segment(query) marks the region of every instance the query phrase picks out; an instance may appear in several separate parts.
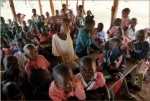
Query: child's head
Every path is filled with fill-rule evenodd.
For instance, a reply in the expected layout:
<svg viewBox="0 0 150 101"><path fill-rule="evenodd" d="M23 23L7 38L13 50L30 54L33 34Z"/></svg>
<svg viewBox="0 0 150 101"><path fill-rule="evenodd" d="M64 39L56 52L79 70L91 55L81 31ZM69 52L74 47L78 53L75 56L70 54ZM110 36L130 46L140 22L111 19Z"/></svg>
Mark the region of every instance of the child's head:
<svg viewBox="0 0 150 101"><path fill-rule="evenodd" d="M62 4L62 9L66 9L67 7L67 5L66 4Z"/></svg>
<svg viewBox="0 0 150 101"><path fill-rule="evenodd" d="M60 64L56 66L53 68L53 74L54 80L56 84L56 86L57 86L65 90L65 92L68 92L72 90L73 86L73 73L71 69L71 67L70 69L67 65L63 64Z"/></svg>
<svg viewBox="0 0 150 101"><path fill-rule="evenodd" d="M130 13L130 9L128 8L124 8L122 11L122 17L127 18Z"/></svg>
<svg viewBox="0 0 150 101"><path fill-rule="evenodd" d="M135 27L137 23L137 19L136 18L132 18L130 22L131 26L131 27Z"/></svg>
<svg viewBox="0 0 150 101"><path fill-rule="evenodd" d="M121 19L120 18L116 18L113 23L113 26L121 26Z"/></svg>
<svg viewBox="0 0 150 101"><path fill-rule="evenodd" d="M102 31L104 26L103 23L98 23L97 29L98 31Z"/></svg>
<svg viewBox="0 0 150 101"><path fill-rule="evenodd" d="M45 13L46 17L49 17L49 12L48 11Z"/></svg>
<svg viewBox="0 0 150 101"><path fill-rule="evenodd" d="M86 79L89 80L93 77L95 72L96 72L96 60L95 60L88 56L86 56L82 58L80 62L80 68L81 74L85 75Z"/></svg>
<svg viewBox="0 0 150 101"><path fill-rule="evenodd" d="M31 59L35 59L37 57L38 53L37 48L32 44L29 44L25 45L23 49L26 56Z"/></svg>
<svg viewBox="0 0 150 101"><path fill-rule="evenodd" d="M6 66L5 70L6 68L5 73L5 79L10 80L17 80L19 76L20 71L19 68L18 61L16 57L14 56L8 56L6 62L5 66Z"/></svg>
<svg viewBox="0 0 150 101"><path fill-rule="evenodd" d="M36 9L32 9L32 12L35 16L36 14Z"/></svg>
<svg viewBox="0 0 150 101"><path fill-rule="evenodd" d="M87 12L87 16L91 16L92 14L92 13L89 9Z"/></svg>
<svg viewBox="0 0 150 101"><path fill-rule="evenodd" d="M8 100L12 101L10 100L19 101L23 100L24 97L22 92L18 86L15 82L8 82L4 84L2 88L2 93L3 97L2 95L2 100L7 100L10 101Z"/></svg>
<svg viewBox="0 0 150 101"><path fill-rule="evenodd" d="M59 14L59 10L54 11L56 12L56 16L60 15Z"/></svg>
<svg viewBox="0 0 150 101"><path fill-rule="evenodd" d="M93 31L95 24L94 16L89 16L91 17L87 17L85 20L85 26L86 30L90 32Z"/></svg>
<svg viewBox="0 0 150 101"><path fill-rule="evenodd" d="M9 67L18 68L18 61L16 57L14 56L8 56L6 62L6 68L9 69Z"/></svg>
<svg viewBox="0 0 150 101"><path fill-rule="evenodd" d="M143 29L136 32L136 40L137 40L141 42L145 40L145 31Z"/></svg>
<svg viewBox="0 0 150 101"><path fill-rule="evenodd" d="M108 43L110 44L108 45L110 50L114 49L115 48L120 48L122 44L121 45L121 40L118 38L114 38L110 39Z"/></svg>
<svg viewBox="0 0 150 101"><path fill-rule="evenodd" d="M40 84L49 83L51 79L51 76L49 71L41 69L32 69L30 79L30 83L31 81L32 85L39 86Z"/></svg>

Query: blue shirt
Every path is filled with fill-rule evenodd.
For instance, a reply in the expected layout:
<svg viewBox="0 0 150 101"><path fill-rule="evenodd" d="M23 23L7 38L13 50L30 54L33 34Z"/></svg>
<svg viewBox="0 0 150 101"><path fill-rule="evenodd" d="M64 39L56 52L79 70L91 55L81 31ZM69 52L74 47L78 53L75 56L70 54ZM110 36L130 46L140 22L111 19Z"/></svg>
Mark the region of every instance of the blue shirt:
<svg viewBox="0 0 150 101"><path fill-rule="evenodd" d="M87 49L91 47L90 46L92 42L92 40L90 36L90 33L87 33L83 28L81 31L80 30L76 40L76 45L75 49L76 53L83 54L81 53L85 54L86 53L87 55Z"/></svg>

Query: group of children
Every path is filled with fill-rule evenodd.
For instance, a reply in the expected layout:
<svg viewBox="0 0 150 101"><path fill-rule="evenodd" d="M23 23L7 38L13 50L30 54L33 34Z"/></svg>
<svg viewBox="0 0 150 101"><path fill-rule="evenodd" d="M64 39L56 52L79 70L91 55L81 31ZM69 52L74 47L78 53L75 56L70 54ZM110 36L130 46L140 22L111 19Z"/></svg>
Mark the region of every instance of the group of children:
<svg viewBox="0 0 150 101"><path fill-rule="evenodd" d="M150 42L146 41L150 39L149 32L150 34L150 29L142 29L138 31L134 30L137 23L137 19L135 18L129 19L130 9L126 8L122 10L122 18L116 18L113 22L107 33L103 31L104 26L103 23L98 23L97 28L94 28L95 24L94 16L90 10L87 11L87 15L85 15L84 7L81 5L77 6L77 17L73 14L72 10L68 9L64 3L61 10L61 15L57 9L55 16L50 16L48 12L46 12L46 17L43 15L40 16L36 13L36 9L32 9L33 16L28 22L28 26L26 22L21 20L21 14L18 15L18 23L14 21L9 20L9 24L6 24L4 19L2 16L0 20L1 28L1 48L0 52L1 60L2 82L1 84L2 100L50 100L54 101L79 100L83 101L86 100L109 100L112 92L114 92L109 89L112 84L120 79L122 74L128 67L128 63L133 63L137 64L140 60L140 64L136 68L142 70L147 71L149 68L149 50ZM130 89L138 88L138 84L131 82L133 77L132 72L122 80L127 82L122 82L116 86L120 89L124 89L126 95L130 94ZM93 53L97 53L96 58L88 56ZM140 73L144 76L146 72ZM111 77L107 78L108 74ZM133 88L129 87L128 85L132 86Z"/></svg>

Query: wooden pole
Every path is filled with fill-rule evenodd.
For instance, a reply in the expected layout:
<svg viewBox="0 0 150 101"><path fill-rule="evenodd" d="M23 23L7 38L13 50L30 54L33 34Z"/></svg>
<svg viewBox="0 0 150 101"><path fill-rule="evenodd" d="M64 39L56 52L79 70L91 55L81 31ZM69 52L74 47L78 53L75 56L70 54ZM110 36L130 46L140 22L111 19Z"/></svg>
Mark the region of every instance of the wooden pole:
<svg viewBox="0 0 150 101"><path fill-rule="evenodd" d="M86 0L82 0L82 4L84 8L84 1Z"/></svg>
<svg viewBox="0 0 150 101"><path fill-rule="evenodd" d="M41 16L43 14L42 7L41 0L38 0L39 7L40 13Z"/></svg>
<svg viewBox="0 0 150 101"><path fill-rule="evenodd" d="M84 16L86 14L85 9L85 0L82 0L83 12Z"/></svg>
<svg viewBox="0 0 150 101"><path fill-rule="evenodd" d="M53 17L55 14L53 2L53 0L49 0L51 11Z"/></svg>
<svg viewBox="0 0 150 101"><path fill-rule="evenodd" d="M68 0L66 0L66 5L68 8Z"/></svg>
<svg viewBox="0 0 150 101"><path fill-rule="evenodd" d="M17 18L15 9L13 0L9 0L10 7L13 15L14 20L17 21Z"/></svg>
<svg viewBox="0 0 150 101"><path fill-rule="evenodd" d="M113 22L116 17L118 9L119 0L114 0L113 3L113 5L111 9L111 26Z"/></svg>

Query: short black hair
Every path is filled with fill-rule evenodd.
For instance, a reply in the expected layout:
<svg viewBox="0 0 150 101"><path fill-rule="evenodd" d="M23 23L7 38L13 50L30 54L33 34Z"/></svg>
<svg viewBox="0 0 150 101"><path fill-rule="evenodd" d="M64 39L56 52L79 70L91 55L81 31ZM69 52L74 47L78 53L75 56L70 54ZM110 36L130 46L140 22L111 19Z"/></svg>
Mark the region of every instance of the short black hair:
<svg viewBox="0 0 150 101"><path fill-rule="evenodd" d="M53 76L54 80L55 80L59 79L56 77L60 76L65 79L67 77L69 77L71 72L72 72L71 68L70 68L65 64L60 64L56 65L53 69Z"/></svg>
<svg viewBox="0 0 150 101"><path fill-rule="evenodd" d="M14 56L8 56L7 59L7 68L10 69L10 67L14 68L18 68L18 61L16 57Z"/></svg>
<svg viewBox="0 0 150 101"><path fill-rule="evenodd" d="M130 13L130 9L128 8L124 8L122 11L123 14L125 12Z"/></svg>
<svg viewBox="0 0 150 101"><path fill-rule="evenodd" d="M104 26L103 23L98 23L98 29L99 27L101 32L102 31Z"/></svg>
<svg viewBox="0 0 150 101"><path fill-rule="evenodd" d="M90 57L90 56L87 56L83 57L80 61L80 65L83 67L88 67L86 66L90 67L94 61L95 60Z"/></svg>

